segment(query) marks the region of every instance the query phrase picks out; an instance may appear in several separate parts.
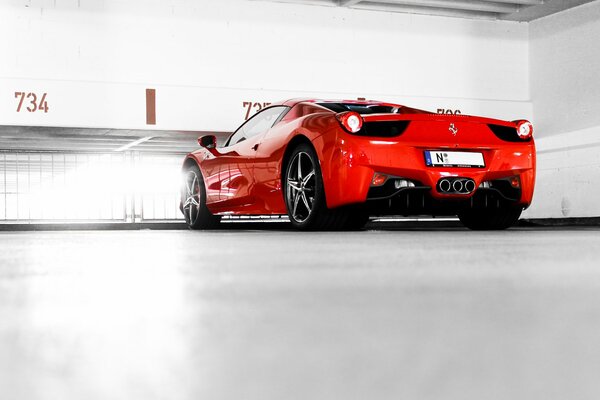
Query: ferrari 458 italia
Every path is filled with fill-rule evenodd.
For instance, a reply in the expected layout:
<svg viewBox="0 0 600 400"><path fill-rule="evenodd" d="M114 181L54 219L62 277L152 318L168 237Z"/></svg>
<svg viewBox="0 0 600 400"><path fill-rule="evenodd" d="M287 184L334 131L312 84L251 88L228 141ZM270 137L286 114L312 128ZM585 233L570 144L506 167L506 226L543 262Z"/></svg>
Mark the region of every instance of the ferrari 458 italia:
<svg viewBox="0 0 600 400"><path fill-rule="evenodd" d="M457 216L466 227L473 229L506 229L517 222L521 213L532 201L535 179L535 149L532 124L526 120L508 121L464 115L442 115L395 104L373 101L328 101L303 99L285 101L264 109L245 122L219 147L213 135L199 137L200 149L189 154L184 161L181 209L190 228L203 229L215 227L223 215L287 215L294 226L302 230L359 229L373 216L401 215Z"/></svg>

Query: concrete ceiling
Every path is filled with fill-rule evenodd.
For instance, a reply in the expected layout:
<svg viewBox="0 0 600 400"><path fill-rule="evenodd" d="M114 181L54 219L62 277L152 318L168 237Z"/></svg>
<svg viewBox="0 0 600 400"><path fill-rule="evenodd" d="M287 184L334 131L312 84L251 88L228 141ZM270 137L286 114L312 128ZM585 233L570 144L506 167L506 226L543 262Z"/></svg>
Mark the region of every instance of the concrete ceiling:
<svg viewBox="0 0 600 400"><path fill-rule="evenodd" d="M277 2L338 7L405 13L469 18L503 20L528 22L546 16L596 0L461 0L268 0Z"/></svg>
<svg viewBox="0 0 600 400"><path fill-rule="evenodd" d="M220 144L230 135L226 132L210 132L139 130L76 128L26 126L0 126L0 151L22 151L89 152L106 153L132 151L155 153L175 153L180 154L189 152L198 148L197 138L205 134L215 134Z"/></svg>

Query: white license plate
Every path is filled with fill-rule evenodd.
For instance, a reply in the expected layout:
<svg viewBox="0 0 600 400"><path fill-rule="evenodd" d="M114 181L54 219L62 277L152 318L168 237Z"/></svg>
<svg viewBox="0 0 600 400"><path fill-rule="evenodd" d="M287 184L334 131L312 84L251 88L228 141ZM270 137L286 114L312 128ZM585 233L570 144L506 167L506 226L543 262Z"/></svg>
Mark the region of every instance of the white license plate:
<svg viewBox="0 0 600 400"><path fill-rule="evenodd" d="M484 159L482 153L476 152L441 151L425 151L425 160L427 166L460 167L480 168L485 167Z"/></svg>

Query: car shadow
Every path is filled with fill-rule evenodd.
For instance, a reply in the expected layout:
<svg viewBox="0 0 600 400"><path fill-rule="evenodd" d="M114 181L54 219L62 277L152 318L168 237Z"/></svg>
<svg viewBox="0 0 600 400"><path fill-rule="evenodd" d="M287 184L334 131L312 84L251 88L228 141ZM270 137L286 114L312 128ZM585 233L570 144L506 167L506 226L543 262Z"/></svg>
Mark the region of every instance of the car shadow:
<svg viewBox="0 0 600 400"><path fill-rule="evenodd" d="M396 221L376 220L368 223L363 229L356 231L350 231L356 233L374 231L435 231L440 232L449 231L482 232L484 231L471 231L465 227L457 220L442 220L438 221L432 220L404 220ZM261 221L238 221L224 223L216 230L223 231L271 231L275 232L282 231L303 233L298 231L288 221L271 221L267 222ZM561 231L586 230L600 230L600 225L564 224L543 224L532 222L528 220L521 220L518 224L507 231ZM334 231L333 232L343 233L347 231Z"/></svg>

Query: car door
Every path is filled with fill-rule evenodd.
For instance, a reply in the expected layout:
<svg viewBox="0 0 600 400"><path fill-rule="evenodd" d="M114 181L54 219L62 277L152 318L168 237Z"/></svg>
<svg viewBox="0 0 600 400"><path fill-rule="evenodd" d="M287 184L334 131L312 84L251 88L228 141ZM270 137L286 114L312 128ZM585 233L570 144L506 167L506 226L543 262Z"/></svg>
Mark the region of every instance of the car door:
<svg viewBox="0 0 600 400"><path fill-rule="evenodd" d="M284 106L274 106L265 109L256 114L242 125L228 140L225 147L221 149L222 167L222 173L225 169L227 174L222 181L220 197L223 201L222 207L233 207L237 209L250 208L255 202L253 187L255 182L254 173L254 167L256 152L264 135L279 119L288 108Z"/></svg>

